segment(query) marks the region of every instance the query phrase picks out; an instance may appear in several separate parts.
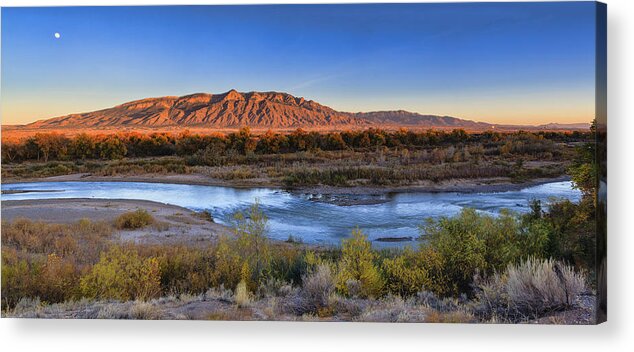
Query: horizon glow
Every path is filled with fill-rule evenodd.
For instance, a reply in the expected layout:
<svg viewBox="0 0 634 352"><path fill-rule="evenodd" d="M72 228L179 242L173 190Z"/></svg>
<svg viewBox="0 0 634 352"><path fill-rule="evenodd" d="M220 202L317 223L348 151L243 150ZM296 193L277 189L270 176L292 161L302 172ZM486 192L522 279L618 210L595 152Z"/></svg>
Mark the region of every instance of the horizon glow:
<svg viewBox="0 0 634 352"><path fill-rule="evenodd" d="M591 122L595 111L595 4L591 2L539 2L535 3L438 3L416 4L283 5L2 8L2 124L23 124L46 118L107 108L137 99L162 96L177 96L200 92L216 94L233 89L240 91L279 91L306 98L340 111L406 110L423 114L445 115L499 124L530 124Z"/></svg>

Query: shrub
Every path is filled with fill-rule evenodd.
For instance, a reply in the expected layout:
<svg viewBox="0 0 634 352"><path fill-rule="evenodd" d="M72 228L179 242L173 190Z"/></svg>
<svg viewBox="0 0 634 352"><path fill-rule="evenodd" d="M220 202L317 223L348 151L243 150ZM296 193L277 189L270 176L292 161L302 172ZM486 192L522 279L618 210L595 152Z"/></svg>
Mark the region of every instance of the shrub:
<svg viewBox="0 0 634 352"><path fill-rule="evenodd" d="M80 294L78 287L80 275L78 268L72 260L66 259L55 254L49 254L39 276L39 297L46 300L49 303L53 303L62 302L70 298L78 297Z"/></svg>
<svg viewBox="0 0 634 352"><path fill-rule="evenodd" d="M485 318L499 318L505 321L515 322L538 318L546 313L571 308L575 303L575 298L585 290L585 276L581 273L575 272L573 268L562 263L551 259L543 260L530 258L521 263L514 265L509 265L503 273L494 275L487 280L477 280L477 291L476 300L478 304L476 311L479 315Z"/></svg>
<svg viewBox="0 0 634 352"><path fill-rule="evenodd" d="M360 321L375 322L424 322L425 318L425 311L416 306L415 306L399 297L387 296L366 308L359 318Z"/></svg>
<svg viewBox="0 0 634 352"><path fill-rule="evenodd" d="M335 285L334 280L330 266L324 264L320 264L311 272L302 279L303 284L300 290L295 296L290 298L290 307L294 314L302 315L307 313L316 314L320 316L329 315L330 311L328 308L330 296L335 292Z"/></svg>
<svg viewBox="0 0 634 352"><path fill-rule="evenodd" d="M360 316L369 304L369 300L348 298L335 294L330 297L329 304L334 314L348 319L352 319Z"/></svg>
<svg viewBox="0 0 634 352"><path fill-rule="evenodd" d="M234 298L235 302L238 306L239 307L247 307L251 302L251 295L244 280L243 280L241 281L240 281L236 288Z"/></svg>
<svg viewBox="0 0 634 352"><path fill-rule="evenodd" d="M234 289L240 281L241 271L241 258L235 250L234 248L235 244L232 240L225 236L221 236L214 254L215 266L212 278L214 286L219 287L221 284L230 289Z"/></svg>
<svg viewBox="0 0 634 352"><path fill-rule="evenodd" d="M458 309L460 305L465 303L467 300L465 296L462 296L458 299L452 297L448 297L440 298L432 292L428 291L421 291L416 294L415 302L429 308L442 313L450 312Z"/></svg>
<svg viewBox="0 0 634 352"><path fill-rule="evenodd" d="M348 282L351 280L358 280L360 284L360 295L366 297L377 297L381 295L383 289L384 281L378 268L374 262L376 258L376 253L372 250L370 241L367 238L358 228L352 231L352 237L342 241L342 257L338 263L337 288L340 292L346 295L352 294L348 288Z"/></svg>
<svg viewBox="0 0 634 352"><path fill-rule="evenodd" d="M432 290L439 294L443 291L455 296L464 293L471 293L472 280L475 274L490 275L497 271L503 270L507 265L518 262L523 258L530 256L539 256L544 253L548 242L548 228L539 221L523 221L522 217L510 212L504 211L497 217L479 214L473 209L463 209L459 215L451 218L445 217L435 220L429 220L421 229L423 239L427 240L426 249L436 254L442 266L442 273L447 277L444 281L450 287L437 287Z"/></svg>
<svg viewBox="0 0 634 352"><path fill-rule="evenodd" d="M423 230L429 246L435 252L442 258L443 270L449 280L450 286L444 289L453 295L469 291L472 278L479 270L484 271L487 265L485 258L485 242L478 236L477 227L477 221L478 215L473 211L464 210L457 218L442 218L436 221L429 221Z"/></svg>
<svg viewBox="0 0 634 352"><path fill-rule="evenodd" d="M23 298L35 298L39 296L37 275L41 270L41 263L33 264L25 259L19 257L18 253L15 249L9 248L2 248L1 282L2 292L2 309L13 307Z"/></svg>
<svg viewBox="0 0 634 352"><path fill-rule="evenodd" d="M431 286L431 282L429 274L424 265L424 258L420 258L420 252L416 252L407 247L401 254L393 258L387 258L383 260L382 268L386 278L386 288L388 292L404 297L412 295L416 293L422 288Z"/></svg>
<svg viewBox="0 0 634 352"><path fill-rule="evenodd" d="M115 221L115 228L122 230L131 230L144 228L154 222L154 218L144 209L138 209L132 212L127 212L120 215Z"/></svg>
<svg viewBox="0 0 634 352"><path fill-rule="evenodd" d="M42 303L38 297L34 298L23 297L19 301L15 306L12 312L14 315L18 315L22 313L28 312L39 311L43 307Z"/></svg>
<svg viewBox="0 0 634 352"><path fill-rule="evenodd" d="M175 294L189 293L194 294L204 293L208 288L214 286L214 272L215 252L213 247L194 248L182 245L175 246L153 246L145 250L149 253L143 255L156 257L159 263L161 279L161 284L163 291Z"/></svg>
<svg viewBox="0 0 634 352"><path fill-rule="evenodd" d="M50 224L22 219L18 219L11 223L2 222L2 306L4 310L15 305L23 297L38 298L47 303L54 303L76 298L80 296L79 283L80 276L99 259L99 254L109 246L109 238L112 232L112 227L105 223L94 223L84 219L74 224Z"/></svg>
<svg viewBox="0 0 634 352"><path fill-rule="evenodd" d="M81 278L80 286L84 295L92 298L126 300L138 299L145 300L159 296L161 292L159 263L156 258L141 258L135 249L125 249L117 246L102 255L101 260L93 266L90 272Z"/></svg>
<svg viewBox="0 0 634 352"><path fill-rule="evenodd" d="M202 219L209 222L214 222L213 216L212 215L210 211L205 209L205 210L202 211L195 214Z"/></svg>
<svg viewBox="0 0 634 352"><path fill-rule="evenodd" d="M161 319L162 316L160 310L156 306L151 303L140 301L142 302L135 302L133 306L130 309L130 318L140 320L156 320Z"/></svg>
<svg viewBox="0 0 634 352"><path fill-rule="evenodd" d="M14 248L21 251L40 254L50 254L54 253L61 256L75 256L80 263L86 263L99 258L99 250L103 249L112 232L111 226L102 222L93 222L83 219L74 224L50 224L42 222L36 222L23 218L15 219L12 223L2 222L2 246ZM80 245L85 248L78 250Z"/></svg>

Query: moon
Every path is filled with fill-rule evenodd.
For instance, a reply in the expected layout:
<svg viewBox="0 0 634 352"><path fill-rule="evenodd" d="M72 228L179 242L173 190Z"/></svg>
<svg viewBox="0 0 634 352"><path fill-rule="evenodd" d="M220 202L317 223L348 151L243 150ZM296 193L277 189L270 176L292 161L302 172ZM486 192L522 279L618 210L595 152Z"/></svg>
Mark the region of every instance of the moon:
<svg viewBox="0 0 634 352"><path fill-rule="evenodd" d="M59 32L55 32L54 35L55 38L58 39L62 36L60 34Z"/></svg>

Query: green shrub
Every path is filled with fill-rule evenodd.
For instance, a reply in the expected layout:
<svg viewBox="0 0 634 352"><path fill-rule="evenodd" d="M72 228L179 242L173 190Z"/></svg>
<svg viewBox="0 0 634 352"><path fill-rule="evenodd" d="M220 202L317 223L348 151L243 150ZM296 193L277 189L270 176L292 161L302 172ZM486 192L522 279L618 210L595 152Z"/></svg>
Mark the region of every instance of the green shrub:
<svg viewBox="0 0 634 352"><path fill-rule="evenodd" d="M428 246L442 258L443 270L451 286L444 289L454 295L458 295L463 292L469 292L473 276L478 272L486 270L488 264L485 258L485 242L478 234L478 216L475 211L465 210L456 218L442 218L438 220L428 222L424 229L424 237L428 242Z"/></svg>
<svg viewBox="0 0 634 352"><path fill-rule="evenodd" d="M138 209L132 212L127 212L120 215L115 221L115 228L122 230L129 230L140 229L145 227L149 225L155 221L153 217L146 210L142 209Z"/></svg>
<svg viewBox="0 0 634 352"><path fill-rule="evenodd" d="M269 239L266 237L268 229L268 220L264 213L260 210L258 201L249 209L249 213L236 213L234 216L234 232L236 237L233 243L233 247L242 264L242 268L241 279L245 281L250 290L255 291L259 285L267 280L271 276L272 251ZM248 275L243 271L248 270Z"/></svg>
<svg viewBox="0 0 634 352"><path fill-rule="evenodd" d="M452 286L440 291L446 291L455 296L464 293L470 293L472 281L475 274L489 275L497 271L503 270L508 264L515 263L529 256L540 256L544 254L548 244L549 228L539 221L523 221L522 217L507 211L502 211L498 217L480 214L473 209L463 209L459 215L452 217L445 217L435 220L429 220L425 225L421 227L422 237L426 242L425 246L439 256L442 263L444 273L447 277L447 282Z"/></svg>
<svg viewBox="0 0 634 352"><path fill-rule="evenodd" d="M337 284L337 288L342 294L349 295L353 295L358 292L351 292L349 283L357 281L360 287L358 294L364 297L377 297L382 294L384 282L378 267L373 263L376 259L376 253L372 250L370 242L360 229L354 229L351 238L342 240L342 257L338 263Z"/></svg>

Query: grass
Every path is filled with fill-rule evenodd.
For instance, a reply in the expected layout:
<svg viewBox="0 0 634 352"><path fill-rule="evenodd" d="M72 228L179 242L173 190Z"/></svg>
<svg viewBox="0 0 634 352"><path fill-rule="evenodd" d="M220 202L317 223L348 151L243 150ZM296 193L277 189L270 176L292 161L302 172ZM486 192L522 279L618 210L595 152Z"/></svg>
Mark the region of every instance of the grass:
<svg viewBox="0 0 634 352"><path fill-rule="evenodd" d="M239 307L247 307L250 305L251 301L251 296L250 292L249 292L245 281L243 280L238 284L235 290L235 302L238 306Z"/></svg>

